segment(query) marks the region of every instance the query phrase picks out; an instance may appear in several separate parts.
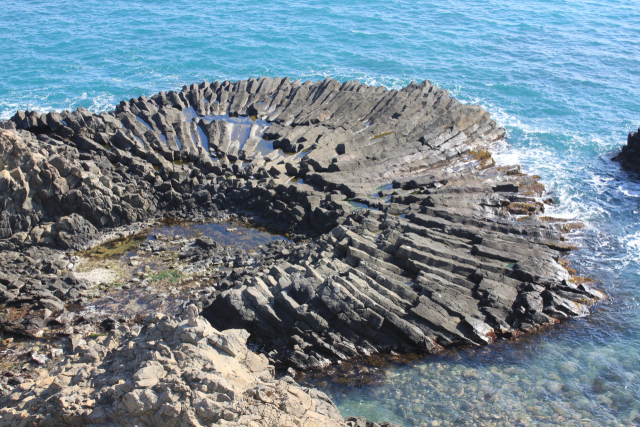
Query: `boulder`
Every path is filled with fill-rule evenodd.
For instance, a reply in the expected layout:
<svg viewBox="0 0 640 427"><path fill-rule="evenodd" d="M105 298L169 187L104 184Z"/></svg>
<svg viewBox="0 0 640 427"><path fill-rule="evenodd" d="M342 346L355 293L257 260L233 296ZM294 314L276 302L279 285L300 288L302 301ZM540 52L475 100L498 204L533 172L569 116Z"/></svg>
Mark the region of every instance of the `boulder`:
<svg viewBox="0 0 640 427"><path fill-rule="evenodd" d="M94 226L81 216L75 213L68 216L59 218L56 222L57 237L56 242L63 249L79 250L88 245L91 241L97 237L98 231Z"/></svg>

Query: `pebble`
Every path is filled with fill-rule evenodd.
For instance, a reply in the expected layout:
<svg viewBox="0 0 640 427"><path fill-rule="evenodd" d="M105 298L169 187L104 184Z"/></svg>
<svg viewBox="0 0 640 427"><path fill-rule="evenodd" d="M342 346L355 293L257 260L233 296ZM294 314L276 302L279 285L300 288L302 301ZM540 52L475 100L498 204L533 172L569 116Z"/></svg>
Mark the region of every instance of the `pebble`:
<svg viewBox="0 0 640 427"><path fill-rule="evenodd" d="M48 359L44 354L33 352L31 355L32 360L40 364L45 364Z"/></svg>
<svg viewBox="0 0 640 427"><path fill-rule="evenodd" d="M562 371L565 372L569 373L573 373L577 372L578 368L578 365L573 362L567 361L568 362L564 362L561 366Z"/></svg>

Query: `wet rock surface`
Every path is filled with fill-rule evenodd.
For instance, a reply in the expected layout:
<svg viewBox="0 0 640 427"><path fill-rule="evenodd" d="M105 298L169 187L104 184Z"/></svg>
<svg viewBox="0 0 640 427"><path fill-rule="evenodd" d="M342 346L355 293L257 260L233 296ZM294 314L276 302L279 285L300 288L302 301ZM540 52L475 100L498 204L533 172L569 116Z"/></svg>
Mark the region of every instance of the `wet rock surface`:
<svg viewBox="0 0 640 427"><path fill-rule="evenodd" d="M515 166L496 165L487 149L506 134L481 107L463 104L427 81L396 90L328 79L314 83L264 77L247 81L192 84L180 90L121 102L113 112L96 114L81 108L60 113L21 112L0 125L0 303L4 309L0 322L3 333L32 338L65 336L74 354L81 338L93 333L126 333L144 320L137 300L174 318L192 302L217 330L243 329L267 362L280 368L319 369L336 362L382 352L436 352L448 347L484 345L588 313L587 304L603 297L572 270L562 256L574 248L564 240L566 233L583 225L545 216L544 186ZM234 220L285 234L290 240L273 241L255 250L229 246L205 235L179 237L159 235L145 241L147 229L170 218L174 222L200 223ZM163 417L155 406L118 413L124 394L114 394L111 414L127 426L136 417L146 423ZM84 421L90 411L67 405L69 419ZM165 409L173 414L197 414L195 399L183 409ZM106 363L100 348L83 363ZM70 393L75 384L64 383L53 394ZM97 381L104 372L88 370L86 381ZM94 299L115 283L116 290L100 300ZM99 259L106 255L119 259L113 266ZM269 401L285 395L257 393ZM31 419L44 420L23 404ZM139 346L135 333L127 345ZM151 396L146 390L134 403ZM187 379L186 392L196 393ZM219 418L199 418L211 424ZM117 310L123 304L137 309Z"/></svg>
<svg viewBox="0 0 640 427"><path fill-rule="evenodd" d="M636 170L640 170L640 128L636 131L631 131L628 135L626 145L622 147L621 152L611 160L620 161L625 168Z"/></svg>

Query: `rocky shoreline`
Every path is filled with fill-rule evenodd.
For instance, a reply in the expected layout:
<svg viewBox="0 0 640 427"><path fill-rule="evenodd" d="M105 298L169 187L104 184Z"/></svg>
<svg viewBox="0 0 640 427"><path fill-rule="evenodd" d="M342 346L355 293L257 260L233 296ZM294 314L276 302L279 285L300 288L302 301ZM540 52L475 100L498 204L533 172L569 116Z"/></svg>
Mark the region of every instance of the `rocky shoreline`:
<svg viewBox="0 0 640 427"><path fill-rule="evenodd" d="M563 257L573 249L564 235L583 225L544 216L546 198L538 177L521 173L519 166L497 166L487 149L506 133L482 108L461 103L427 81L397 90L332 80L305 82L266 78L243 81L193 84L181 90L121 102L113 112L96 114L83 109L60 113L20 112L0 125L0 302L5 310L0 322L2 333L31 339L69 337L69 345L49 355L59 363L46 374L28 374L31 378L7 371L1 414L4 425L15 425L15 419L52 425L58 423L197 425L228 421L241 425L287 425L286 417L300 425L343 423L334 405L317 391L299 388L292 379L273 380L273 369L309 370L380 352L436 352L449 347L486 345L500 338L512 338L587 312L587 305L604 297L571 269ZM132 268L123 294L153 292L150 270L188 273L188 291L171 300L173 281L164 279L158 314L86 312L86 308L102 290L77 268L87 264L88 253L107 240L114 247L131 244L139 255L127 261ZM294 241L272 242L251 253L226 247L209 238L136 240L131 237L168 218L196 223L235 220L284 233ZM245 380L230 380L231 394L208 386L228 374L215 370L217 364L234 363L233 375L242 370ZM232 336L238 351L216 344ZM264 369L237 368L249 358ZM196 381L188 374L211 364ZM157 373L154 384L146 384L146 371ZM247 338L262 355L245 350ZM194 355L177 357L186 345ZM80 400L68 404L71 394Z"/></svg>

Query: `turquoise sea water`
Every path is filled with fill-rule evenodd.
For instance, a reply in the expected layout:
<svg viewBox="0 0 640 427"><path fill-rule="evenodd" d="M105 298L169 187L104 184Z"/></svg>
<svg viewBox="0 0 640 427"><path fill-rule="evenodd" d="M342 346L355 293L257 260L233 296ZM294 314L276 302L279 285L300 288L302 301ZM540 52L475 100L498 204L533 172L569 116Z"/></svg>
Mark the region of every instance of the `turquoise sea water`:
<svg viewBox="0 0 640 427"><path fill-rule="evenodd" d="M593 309L592 316L573 320L532 338L430 358L386 370L384 382L352 388L329 382L321 386L334 398L344 413L411 425L638 425L640 421L640 224L640 180L609 160L640 120L640 15L637 2L522 0L518 2L491 1L305 1L235 2L165 1L1 1L0 10L0 117L7 118L17 109L58 110L82 106L94 110L110 109L121 99L177 88L193 82L244 78L263 75L310 79L353 79L394 88L426 78L449 90L462 101L482 104L508 131L509 145L501 148L497 161L522 164L528 172L539 174L560 204L547 214L584 219L588 226L574 237L582 248L571 256L581 275L595 278L611 298Z"/></svg>

